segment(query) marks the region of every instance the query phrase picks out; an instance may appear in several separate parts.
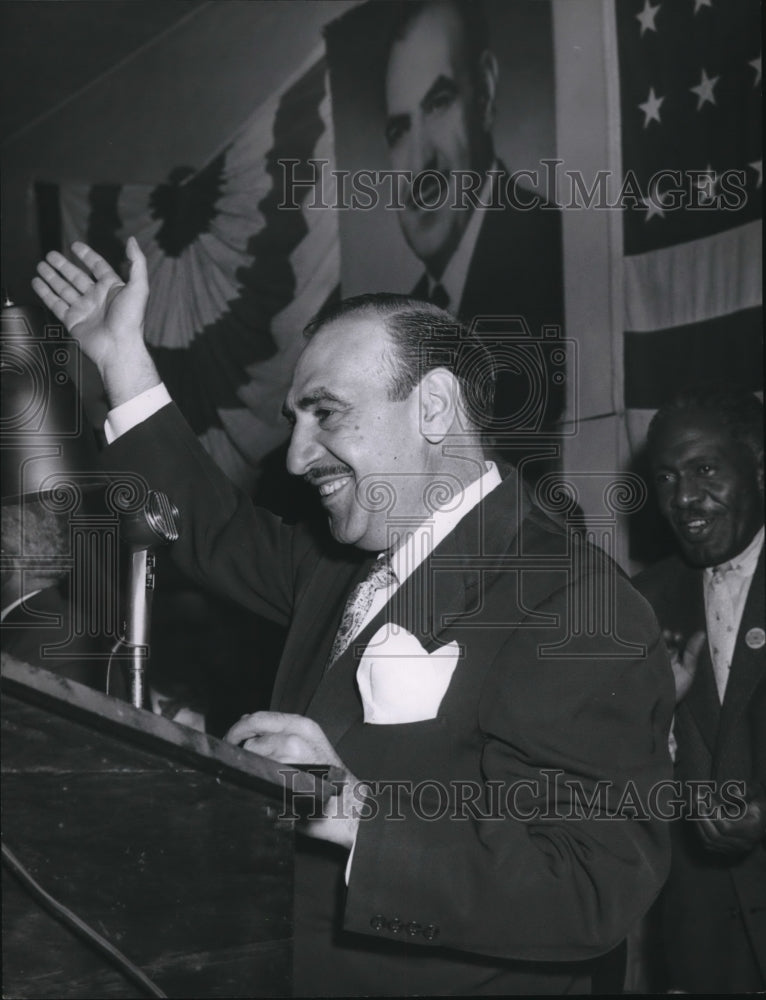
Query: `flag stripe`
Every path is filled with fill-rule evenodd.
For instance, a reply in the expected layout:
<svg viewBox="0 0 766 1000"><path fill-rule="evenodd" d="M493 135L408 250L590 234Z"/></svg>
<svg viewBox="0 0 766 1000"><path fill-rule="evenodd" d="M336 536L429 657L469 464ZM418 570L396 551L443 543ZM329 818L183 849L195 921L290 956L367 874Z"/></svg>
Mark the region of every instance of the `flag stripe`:
<svg viewBox="0 0 766 1000"><path fill-rule="evenodd" d="M703 322L646 332L627 331L625 335L624 369L625 373L625 402L628 407L657 408L677 390L694 383L713 379L737 383L745 388L759 390L762 384L763 346L763 308L755 307Z"/></svg>
<svg viewBox="0 0 766 1000"><path fill-rule="evenodd" d="M762 223L758 220L717 235L625 258L624 283L625 295L624 328L633 332L657 330L702 322L716 317L757 306L762 303Z"/></svg>
<svg viewBox="0 0 766 1000"><path fill-rule="evenodd" d="M657 408L682 387L698 382L724 380L752 390L760 388L762 356L762 258L761 99L757 63L760 47L760 6L756 0L656 3L645 0L615 0L619 52L623 177L637 193L638 204L623 211L624 258L621 271L623 388L628 427L631 423L631 409Z"/></svg>

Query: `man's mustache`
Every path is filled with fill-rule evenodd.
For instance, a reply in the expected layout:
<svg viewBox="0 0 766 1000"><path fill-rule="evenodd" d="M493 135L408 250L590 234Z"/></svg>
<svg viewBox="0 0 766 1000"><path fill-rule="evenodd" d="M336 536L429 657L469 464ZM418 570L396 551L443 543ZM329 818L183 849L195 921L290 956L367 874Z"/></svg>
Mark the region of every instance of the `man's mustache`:
<svg viewBox="0 0 766 1000"><path fill-rule="evenodd" d="M349 475L353 475L352 471L349 467L342 465L329 466L314 468L305 473L303 477L306 482L312 485L319 481L336 476Z"/></svg>

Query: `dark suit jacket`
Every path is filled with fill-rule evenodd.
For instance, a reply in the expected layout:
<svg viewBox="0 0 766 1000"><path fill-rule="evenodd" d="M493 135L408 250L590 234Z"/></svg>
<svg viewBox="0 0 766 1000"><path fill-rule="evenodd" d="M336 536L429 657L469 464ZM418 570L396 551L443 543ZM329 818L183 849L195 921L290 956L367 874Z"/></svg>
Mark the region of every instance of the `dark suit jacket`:
<svg viewBox="0 0 766 1000"><path fill-rule="evenodd" d="M361 822L348 889L342 879L348 853L328 844L306 840L297 856L295 903L295 992L320 995L558 992L588 988L591 960L615 946L650 904L664 880L669 855L664 823L571 818L575 780L587 796L605 781L606 809L612 810L628 784L640 798L651 783L670 774L666 735L672 706L672 679L654 616L648 606L599 551L587 550L588 559L570 561L566 532L530 504L515 474L465 517L328 672L323 671L346 598L371 563L372 555L330 545L251 506L206 456L172 405L112 444L106 456L111 468L139 470L153 487L166 491L182 512L182 534L173 551L186 572L289 628L273 694L273 709L306 714L320 724L351 771L364 781L420 783L420 800L405 787L391 817L385 789L373 801L373 816ZM356 680L359 651L387 618L408 628L429 651L455 639L463 653L435 718L417 723L365 725ZM454 796L459 782L487 808L491 781L499 791L501 818L482 818L467 808L442 811L440 795ZM588 635L581 616L590 594L606 594L618 635ZM507 792L516 788L518 816L508 815Z"/></svg>
<svg viewBox="0 0 766 1000"><path fill-rule="evenodd" d="M492 200L500 208L484 209L481 225L458 308L452 307L464 322L469 323L477 316L504 315L523 315L533 336L539 335L544 325L564 325L561 213L559 209L540 200L533 208L523 210L509 201L504 182L509 175L505 166L499 163ZM418 297L427 297L428 284L424 274L412 292ZM531 191L518 191L519 203L527 203L535 196Z"/></svg>
<svg viewBox="0 0 766 1000"><path fill-rule="evenodd" d="M665 942L671 985L695 992L740 992L766 988L766 847L762 843L744 857L728 858L704 850L692 821L674 823L672 868L664 899ZM764 745L766 738L766 646L746 641L747 633L766 626L764 591L764 556L762 552L748 595L736 643L723 705L719 704L708 646L704 646L692 688L676 710L675 733L677 744L676 776L681 779L742 780L763 794L766 781ZM706 627L702 570L690 568L679 557L671 557L644 572L634 581L653 606L662 625L687 636Z"/></svg>

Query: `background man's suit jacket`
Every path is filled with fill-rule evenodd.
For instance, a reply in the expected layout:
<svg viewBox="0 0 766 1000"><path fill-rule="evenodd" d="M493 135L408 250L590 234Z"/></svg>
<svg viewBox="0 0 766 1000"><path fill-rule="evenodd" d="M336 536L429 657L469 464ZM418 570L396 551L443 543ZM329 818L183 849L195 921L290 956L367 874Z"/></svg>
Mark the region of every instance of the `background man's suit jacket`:
<svg viewBox="0 0 766 1000"><path fill-rule="evenodd" d="M766 847L763 842L745 857L731 858L705 851L691 821L674 824L672 868L664 899L664 931L671 984L695 992L720 992L757 990L766 987ZM751 585L738 634L723 705L719 703L708 646L703 649L692 688L676 710L675 733L677 744L676 777L683 779L739 779L766 792L766 645L751 648L745 638L752 629L764 629L766 614L764 598L764 555L762 551ZM638 576L635 584L653 605L662 625L687 637L697 630L706 629L702 570L690 568L679 557L670 557Z"/></svg>
<svg viewBox="0 0 766 1000"><path fill-rule="evenodd" d="M395 805L402 819L388 818L384 793L376 817L361 822L348 889L342 879L348 852L317 841L304 841L297 860L295 907L295 990L303 995L561 992L589 988L589 961L618 944L658 893L669 863L664 823L560 818L572 808L572 792L562 779L578 780L587 796L604 780L611 810L629 782L640 797L652 782L668 776L667 732L672 706L672 679L654 615L626 580L594 549L589 583L609 599L620 640L574 633L586 581L550 562L566 562L567 538L561 528L529 503L514 474L465 517L327 673L324 668L347 596L375 555L332 545L251 506L208 459L174 407L170 405L111 445L105 457L112 469L140 471L152 487L166 491L182 512L181 538L173 554L190 574L290 628L273 692L273 709L306 714L320 724L351 771L362 780L423 782L423 808L439 813L437 783L472 782L484 793L488 781L517 785L519 810L549 809L548 819L478 819L465 809L459 818L420 819L408 793ZM365 725L355 677L359 653L387 616L417 636L428 651L455 639L464 650L436 717L419 723ZM540 644L567 643L560 658L538 655ZM527 571L500 561L520 555L527 559Z"/></svg>

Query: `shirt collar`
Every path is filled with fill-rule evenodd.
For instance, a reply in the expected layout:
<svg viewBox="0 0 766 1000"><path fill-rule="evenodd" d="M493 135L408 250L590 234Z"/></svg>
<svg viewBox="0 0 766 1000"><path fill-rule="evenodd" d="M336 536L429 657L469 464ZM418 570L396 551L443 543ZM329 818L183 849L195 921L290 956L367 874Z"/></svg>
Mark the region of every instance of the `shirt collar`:
<svg viewBox="0 0 766 1000"><path fill-rule="evenodd" d="M400 586L405 581L467 514L501 483L502 479L495 462L484 462L486 470L482 475L467 486L458 497L451 500L446 507L435 510L429 518L412 531L408 531L404 537L391 551L391 565Z"/></svg>
<svg viewBox="0 0 766 1000"><path fill-rule="evenodd" d="M711 578L716 569L723 572L732 573L743 578L750 578L754 575L760 553L764 543L764 526L762 526L745 549L729 561L717 567L706 567L706 574Z"/></svg>
<svg viewBox="0 0 766 1000"><path fill-rule="evenodd" d="M427 275L429 296L437 284L441 284L449 298L448 309L453 312L458 312L467 278L468 271L477 241L483 217L483 213L481 207L477 207L471 211L471 216L455 251L450 259L440 280L436 280L428 271ZM492 181L492 174L488 172L478 195L478 205L488 205ZM491 169L496 171L497 165L495 161Z"/></svg>

